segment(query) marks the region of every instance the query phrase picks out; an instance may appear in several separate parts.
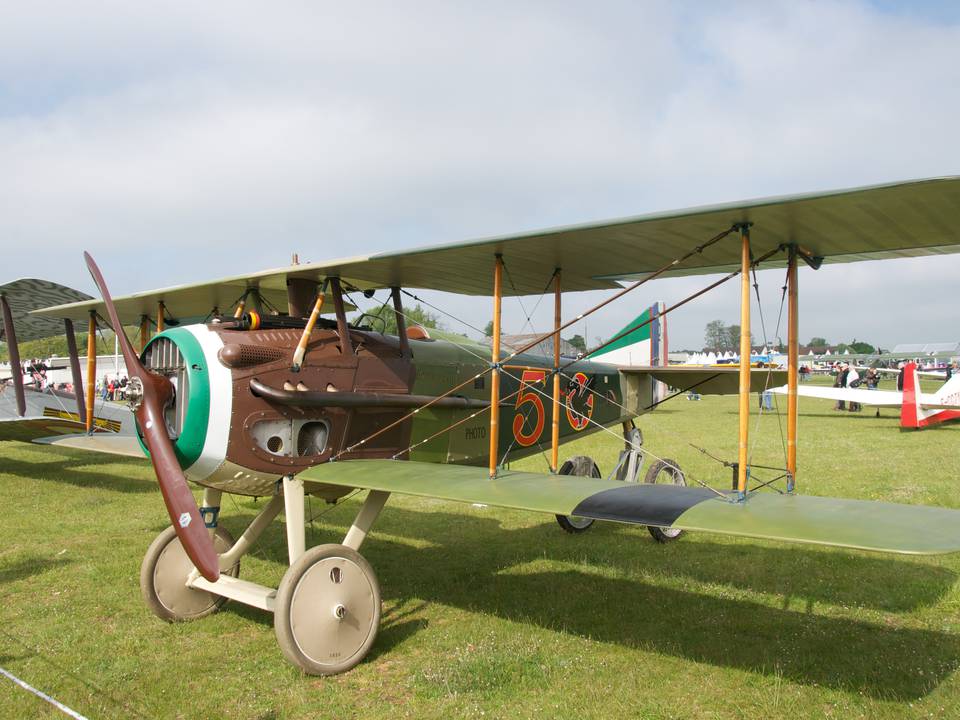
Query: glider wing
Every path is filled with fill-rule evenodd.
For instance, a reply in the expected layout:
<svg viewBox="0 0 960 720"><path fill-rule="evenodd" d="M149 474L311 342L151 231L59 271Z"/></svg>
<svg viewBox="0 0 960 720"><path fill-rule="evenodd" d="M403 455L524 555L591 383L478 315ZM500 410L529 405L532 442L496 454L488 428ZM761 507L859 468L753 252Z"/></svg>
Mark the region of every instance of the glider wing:
<svg viewBox="0 0 960 720"><path fill-rule="evenodd" d="M843 388L808 386L798 386L798 396L816 398L835 401L843 401L883 407L900 407L902 403L902 392L885 390L873 390L858 388ZM783 395L787 395L787 385L772 388L771 392Z"/></svg>

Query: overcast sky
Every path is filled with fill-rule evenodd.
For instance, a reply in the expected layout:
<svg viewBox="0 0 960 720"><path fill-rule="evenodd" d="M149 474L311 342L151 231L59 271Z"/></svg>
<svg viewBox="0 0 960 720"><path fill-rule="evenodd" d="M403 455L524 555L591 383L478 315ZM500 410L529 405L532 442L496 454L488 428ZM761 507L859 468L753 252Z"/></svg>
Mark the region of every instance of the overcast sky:
<svg viewBox="0 0 960 720"><path fill-rule="evenodd" d="M81 261L81 249L92 251L116 294L285 265L292 252L316 260L739 199L960 173L960 5L955 3L817 2L766 2L202 3L7 3L0 24L0 280L39 275L95 293ZM880 343L960 340L955 311L960 256L801 269L801 336ZM700 347L707 321L737 322L738 288L726 286L671 317L671 347ZM587 339L610 335L652 300L674 301L711 281L703 277L653 282L634 299L588 321ZM490 301L430 294L432 301L481 328L490 315ZM774 337L783 273L760 274L768 336ZM506 301L506 332L525 330L517 301ZM566 296L571 314L602 299L594 293ZM549 302L544 302L537 323L547 327Z"/></svg>

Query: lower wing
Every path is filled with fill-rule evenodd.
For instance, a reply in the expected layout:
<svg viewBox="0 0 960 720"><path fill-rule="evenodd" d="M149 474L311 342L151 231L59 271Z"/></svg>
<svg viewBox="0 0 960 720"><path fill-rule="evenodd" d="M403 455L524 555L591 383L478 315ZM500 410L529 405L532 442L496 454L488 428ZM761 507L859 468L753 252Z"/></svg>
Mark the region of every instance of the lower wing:
<svg viewBox="0 0 960 720"><path fill-rule="evenodd" d="M708 488L619 482L585 477L506 471L491 480L485 468L390 460L352 460L318 465L298 475L306 483L343 486L548 513L636 524L904 554L942 554L960 551L960 510L921 506L765 492L751 494L742 502Z"/></svg>

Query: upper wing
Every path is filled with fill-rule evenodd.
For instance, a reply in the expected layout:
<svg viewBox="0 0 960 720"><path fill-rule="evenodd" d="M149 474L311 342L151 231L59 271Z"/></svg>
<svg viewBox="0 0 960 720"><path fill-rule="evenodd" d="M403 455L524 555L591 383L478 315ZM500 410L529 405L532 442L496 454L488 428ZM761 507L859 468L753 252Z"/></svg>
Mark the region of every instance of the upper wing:
<svg viewBox="0 0 960 720"><path fill-rule="evenodd" d="M135 325L144 317L155 317L160 301L169 315L181 322L198 321L209 316L215 309L226 314L240 301L248 288L256 288L266 304L270 304L286 312L287 296L286 279L295 276L297 267L293 265L291 269L231 277L211 282L180 285L113 298L121 321L125 325ZM90 299L82 302L72 302L36 310L30 316L48 322L55 322L54 317L86 322L91 309L105 315L105 306L101 300ZM325 297L324 312L332 313L335 309L329 291ZM347 311L357 309L351 303L345 302L344 306Z"/></svg>
<svg viewBox="0 0 960 720"><path fill-rule="evenodd" d="M34 278L22 278L0 286L0 294L5 296L9 304L18 342L64 334L65 330L63 324L58 318L38 316L29 313L36 309L88 300L90 296L77 290L46 280ZM0 339L4 338L3 321L0 317Z"/></svg>
<svg viewBox="0 0 960 720"><path fill-rule="evenodd" d="M556 514L769 539L909 554L939 554L960 551L960 510L821 497L756 493L743 502L735 502L707 488L620 482L585 477L505 471L491 481L485 468L390 460L353 460L318 465L298 475L306 482L368 489Z"/></svg>
<svg viewBox="0 0 960 720"><path fill-rule="evenodd" d="M898 407L902 406L902 392L885 390L873 390L858 388L843 388L808 386L798 386L798 395L805 397L811 397L836 401L841 401L859 403L864 405ZM772 388L772 392L787 395L787 386Z"/></svg>
<svg viewBox="0 0 960 720"><path fill-rule="evenodd" d="M828 263L960 252L960 225L955 221L960 201L960 178L952 177L709 206L417 249L292 266L194 285L115 299L124 314L132 304L132 314L120 316L124 322L156 311L155 300L164 300L177 318L207 313L214 304L224 307L248 287L279 293L276 304L283 308L286 278L301 277L317 280L337 275L347 283L363 289L396 286L432 289L470 295L493 295L493 255L501 253L508 271L503 287L504 296L540 294L555 268L561 268L563 290L572 291L619 287L614 280L641 277L668 264L734 224L750 222L753 254L758 257L784 244L797 243ZM716 243L665 273L664 277L730 271L740 267L741 244L730 239ZM182 311L172 298L175 292L198 299ZM763 266L783 267L783 257L772 257ZM62 317L63 307L44 312Z"/></svg>
<svg viewBox="0 0 960 720"><path fill-rule="evenodd" d="M739 367L733 365L729 367L684 367L680 366L662 367L621 367L620 371L629 375L648 375L672 387L682 391L693 390L701 394L716 395L737 394L739 390ZM761 392L786 381L787 371L759 368L752 368L751 373L751 392Z"/></svg>

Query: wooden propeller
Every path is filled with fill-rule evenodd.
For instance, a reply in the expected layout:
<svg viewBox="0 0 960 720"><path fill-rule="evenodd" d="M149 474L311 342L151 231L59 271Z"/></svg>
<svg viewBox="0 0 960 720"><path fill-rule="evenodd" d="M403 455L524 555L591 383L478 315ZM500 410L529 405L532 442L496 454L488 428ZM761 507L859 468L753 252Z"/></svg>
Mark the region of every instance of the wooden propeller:
<svg viewBox="0 0 960 720"><path fill-rule="evenodd" d="M140 397L134 399L131 405L144 438L172 524L188 557L203 576L212 583L219 578L218 556L174 452L173 445L167 433L163 410L173 395L173 386L168 378L148 371L140 361L124 331L103 276L92 257L85 251L84 256L89 271L102 296L112 325L116 333L134 393L138 390Z"/></svg>

